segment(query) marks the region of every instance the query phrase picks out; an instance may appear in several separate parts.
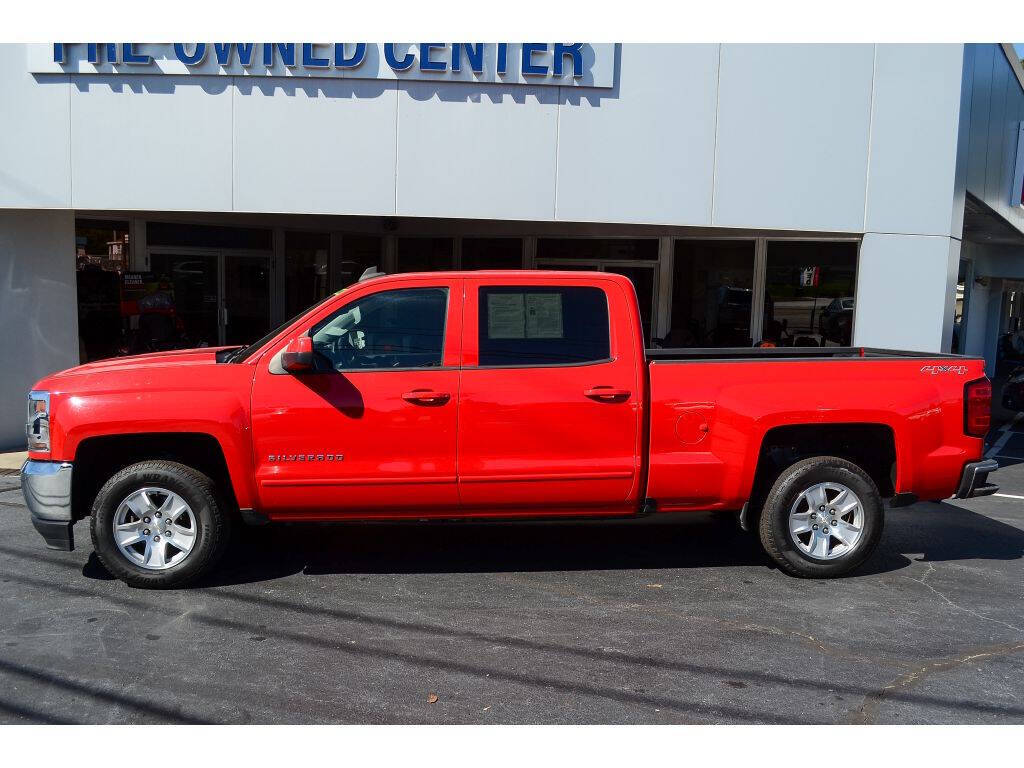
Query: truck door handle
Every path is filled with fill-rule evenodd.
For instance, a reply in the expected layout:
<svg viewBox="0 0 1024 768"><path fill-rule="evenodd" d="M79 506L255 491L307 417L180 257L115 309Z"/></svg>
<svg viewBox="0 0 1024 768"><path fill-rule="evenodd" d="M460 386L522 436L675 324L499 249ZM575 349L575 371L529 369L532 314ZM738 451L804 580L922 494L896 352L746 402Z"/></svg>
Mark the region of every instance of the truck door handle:
<svg viewBox="0 0 1024 768"><path fill-rule="evenodd" d="M411 403L422 405L441 405L447 402L450 398L450 393L423 389L419 389L403 393L402 398Z"/></svg>
<svg viewBox="0 0 1024 768"><path fill-rule="evenodd" d="M623 400L627 398L631 395L631 391L626 389L620 389L607 386L596 386L586 390L582 393L587 397L596 400L609 402Z"/></svg>

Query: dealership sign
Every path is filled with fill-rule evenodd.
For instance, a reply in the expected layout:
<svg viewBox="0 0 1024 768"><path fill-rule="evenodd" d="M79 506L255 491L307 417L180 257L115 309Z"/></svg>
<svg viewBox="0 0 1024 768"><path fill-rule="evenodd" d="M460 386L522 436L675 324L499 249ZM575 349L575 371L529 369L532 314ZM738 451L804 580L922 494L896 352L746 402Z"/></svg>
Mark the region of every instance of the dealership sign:
<svg viewBox="0 0 1024 768"><path fill-rule="evenodd" d="M90 75L174 75L322 77L386 80L405 79L414 80L527 84L608 88L613 87L615 44L550 43L249 43L58 43L28 46L28 71L35 74Z"/></svg>

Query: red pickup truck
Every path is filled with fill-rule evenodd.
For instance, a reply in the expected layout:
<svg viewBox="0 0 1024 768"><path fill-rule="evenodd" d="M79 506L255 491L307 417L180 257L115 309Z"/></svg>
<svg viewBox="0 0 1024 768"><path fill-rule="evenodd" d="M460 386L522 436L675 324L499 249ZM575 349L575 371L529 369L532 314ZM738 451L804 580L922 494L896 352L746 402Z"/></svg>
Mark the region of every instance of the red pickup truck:
<svg viewBox="0 0 1024 768"><path fill-rule="evenodd" d="M234 522L612 517L704 510L736 510L745 529L757 531L766 552L786 573L827 578L849 572L868 559L882 533L884 505L995 492L987 477L998 465L983 458L984 436L989 426L991 390L980 359L856 348L645 349L635 292L628 279L606 272L492 271L367 276L245 348L204 348L106 360L73 368L38 381L28 401L29 460L22 470L22 485L34 524L51 548L72 550L74 521L90 516L94 550L110 572L136 587L171 587L190 582L215 565Z"/></svg>

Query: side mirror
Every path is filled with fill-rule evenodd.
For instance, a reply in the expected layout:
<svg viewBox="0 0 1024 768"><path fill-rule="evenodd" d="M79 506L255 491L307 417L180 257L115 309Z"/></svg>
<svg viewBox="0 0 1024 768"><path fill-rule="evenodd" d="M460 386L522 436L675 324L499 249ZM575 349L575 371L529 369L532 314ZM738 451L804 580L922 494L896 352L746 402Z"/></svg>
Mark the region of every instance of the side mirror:
<svg viewBox="0 0 1024 768"><path fill-rule="evenodd" d="M313 367L313 355L312 338L308 335L302 335L289 342L282 354L281 361L282 368L289 373L297 373L310 371Z"/></svg>

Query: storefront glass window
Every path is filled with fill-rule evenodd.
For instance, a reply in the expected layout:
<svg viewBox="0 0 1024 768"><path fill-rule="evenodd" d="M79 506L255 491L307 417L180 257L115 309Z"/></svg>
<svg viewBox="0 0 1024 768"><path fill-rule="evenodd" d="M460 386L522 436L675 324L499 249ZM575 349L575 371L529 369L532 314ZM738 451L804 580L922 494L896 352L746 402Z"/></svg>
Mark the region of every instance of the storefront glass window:
<svg viewBox="0 0 1024 768"><path fill-rule="evenodd" d="M750 328L753 297L755 246L753 241L723 241L677 240L674 246L673 305L671 328L662 345L669 348L694 347L739 347L752 345Z"/></svg>
<svg viewBox="0 0 1024 768"><path fill-rule="evenodd" d="M339 290L357 282L366 269L372 267L382 267L382 238L378 236L346 235L342 239L342 258L337 275L333 276L333 282L334 290Z"/></svg>
<svg viewBox="0 0 1024 768"><path fill-rule="evenodd" d="M537 251L536 255L538 260L550 260L567 259L601 261L642 260L656 261L658 257L658 240L653 238L641 239L613 238L539 238L537 244Z"/></svg>
<svg viewBox="0 0 1024 768"><path fill-rule="evenodd" d="M413 272L450 270L454 268L454 238L416 237L400 237L397 243L397 272Z"/></svg>
<svg viewBox="0 0 1024 768"><path fill-rule="evenodd" d="M518 269L522 268L523 250L522 240L518 238L462 238L462 269L469 270L494 269Z"/></svg>
<svg viewBox="0 0 1024 768"><path fill-rule="evenodd" d="M765 312L763 338L782 346L850 346L852 339L857 253L857 244L849 242L791 242L769 241L767 247Z"/></svg>
<svg viewBox="0 0 1024 768"><path fill-rule="evenodd" d="M124 345L126 318L122 316L121 293L123 275L131 266L128 222L79 219L76 223L76 251L75 255L78 301L79 349L81 362L85 362L115 356Z"/></svg>
<svg viewBox="0 0 1024 768"><path fill-rule="evenodd" d="M324 298L330 289L330 235L326 233L289 231L285 233L285 314L290 318Z"/></svg>

